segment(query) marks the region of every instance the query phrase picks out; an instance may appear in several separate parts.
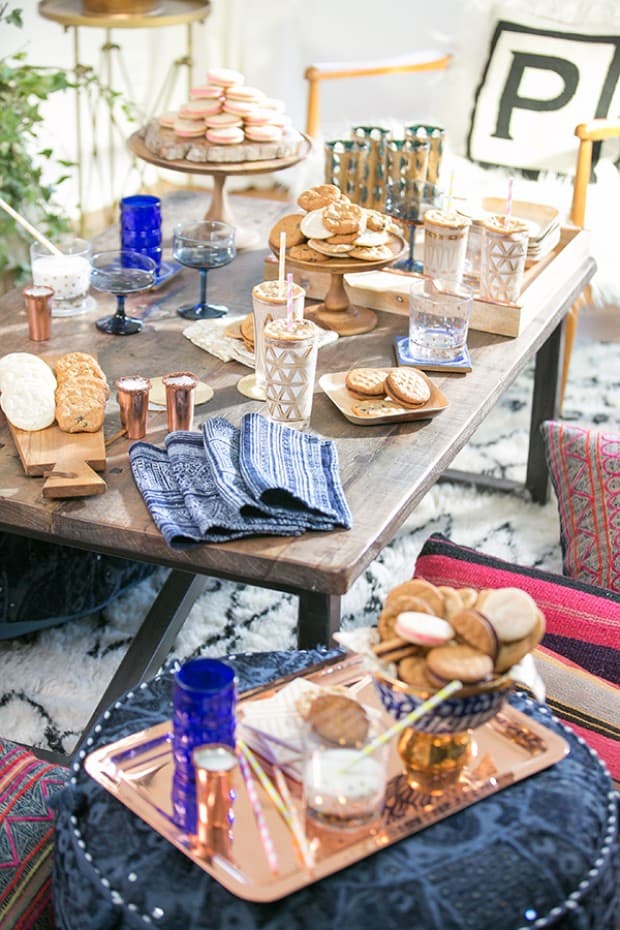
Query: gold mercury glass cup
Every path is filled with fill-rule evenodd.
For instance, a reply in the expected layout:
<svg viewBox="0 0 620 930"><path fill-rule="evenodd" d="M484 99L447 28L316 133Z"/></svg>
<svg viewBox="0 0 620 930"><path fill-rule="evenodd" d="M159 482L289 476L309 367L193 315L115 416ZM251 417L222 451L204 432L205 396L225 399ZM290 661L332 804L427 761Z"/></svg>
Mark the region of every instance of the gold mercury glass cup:
<svg viewBox="0 0 620 930"><path fill-rule="evenodd" d="M471 219L455 211L432 208L424 213L424 275L428 277L460 282L464 274L468 235Z"/></svg>
<svg viewBox="0 0 620 930"><path fill-rule="evenodd" d="M482 236L480 258L480 296L498 302L515 303L520 296L528 246L528 225L518 218L497 215L481 220Z"/></svg>
<svg viewBox="0 0 620 930"><path fill-rule="evenodd" d="M312 406L317 356L318 327L310 320L291 320L279 319L268 322L264 329L264 337L267 415L271 419L298 429L306 429L309 425Z"/></svg>

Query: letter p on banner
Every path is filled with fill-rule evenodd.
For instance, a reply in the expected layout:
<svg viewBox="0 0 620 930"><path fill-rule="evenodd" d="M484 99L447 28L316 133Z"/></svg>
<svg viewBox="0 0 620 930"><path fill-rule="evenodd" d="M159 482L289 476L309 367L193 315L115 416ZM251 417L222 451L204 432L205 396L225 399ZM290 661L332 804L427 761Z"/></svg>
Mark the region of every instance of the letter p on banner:
<svg viewBox="0 0 620 930"><path fill-rule="evenodd" d="M527 24L498 20L492 39L488 57L476 95L467 143L467 155L472 161L535 172L546 171L573 174L578 142L574 135L575 127L596 117L615 116L620 113L620 29L611 34L581 28L528 17Z"/></svg>

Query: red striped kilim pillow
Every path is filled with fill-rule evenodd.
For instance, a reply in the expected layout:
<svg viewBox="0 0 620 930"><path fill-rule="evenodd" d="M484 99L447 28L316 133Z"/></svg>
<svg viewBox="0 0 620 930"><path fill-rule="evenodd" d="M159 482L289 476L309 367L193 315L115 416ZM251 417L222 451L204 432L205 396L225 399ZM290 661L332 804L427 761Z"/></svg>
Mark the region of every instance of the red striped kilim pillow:
<svg viewBox="0 0 620 930"><path fill-rule="evenodd" d="M49 930L54 927L51 891L54 815L48 802L64 785L68 776L68 770L38 760L32 753L8 741L0 740L0 927L16 930Z"/></svg>

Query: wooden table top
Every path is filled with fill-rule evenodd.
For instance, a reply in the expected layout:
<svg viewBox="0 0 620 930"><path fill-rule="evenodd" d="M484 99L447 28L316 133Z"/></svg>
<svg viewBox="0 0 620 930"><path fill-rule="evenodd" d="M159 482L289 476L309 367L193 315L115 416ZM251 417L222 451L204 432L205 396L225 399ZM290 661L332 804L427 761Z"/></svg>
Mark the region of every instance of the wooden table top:
<svg viewBox="0 0 620 930"><path fill-rule="evenodd" d="M5 529L110 553L149 560L178 569L261 583L274 588L309 590L342 595L394 535L416 505L450 463L497 400L549 336L593 272L595 264L587 257L541 291L540 312L517 339L471 331L469 341L473 372L431 376L449 401L449 407L432 420L363 427L349 423L318 386L319 375L358 366L393 366L393 338L406 332L406 317L380 311L377 329L367 334L344 338L320 350L311 429L336 442L345 492L354 519L352 530L309 534L296 538L257 537L184 551L171 551L155 526L134 483L127 454L129 442L122 438L109 447L105 478L108 490L100 496L62 501L41 498L42 479L26 477L5 420L0 413L0 523ZM249 370L236 362L225 363L193 345L181 332L189 324L174 313L177 306L198 295L199 275L185 268L162 289L127 299L127 313L141 316L146 325L141 333L130 337L107 336L95 329L94 320L114 310L113 298L96 292L97 308L83 317L53 320L52 337L48 343L29 342L23 298L17 288L0 300L1 353L25 351L42 355L78 350L96 353L111 385L122 374L160 375L171 370L193 370L216 391L208 405L197 408L196 425L213 415L224 415L237 426L244 412L260 410L261 404L242 397L235 385ZM266 248L240 253L231 265L209 273L209 299L229 305L231 317L251 311L251 287L261 279ZM183 191L163 201L165 246L174 220L201 215L201 195ZM277 213L291 212L290 206L243 198L234 207L254 215L263 228L263 243ZM166 434L166 413L149 414L148 441L161 445ZM105 431L108 436L120 429L118 408L113 395L108 403ZM97 240L97 247L115 248L119 237L115 228Z"/></svg>

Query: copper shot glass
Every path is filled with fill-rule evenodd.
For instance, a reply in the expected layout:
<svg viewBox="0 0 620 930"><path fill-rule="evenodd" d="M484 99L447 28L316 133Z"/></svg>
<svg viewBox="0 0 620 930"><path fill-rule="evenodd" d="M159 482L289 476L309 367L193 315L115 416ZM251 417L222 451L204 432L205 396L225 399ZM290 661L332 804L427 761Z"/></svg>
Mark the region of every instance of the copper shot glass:
<svg viewBox="0 0 620 930"><path fill-rule="evenodd" d="M194 749L192 756L195 774L197 815L197 823L196 844L201 855L211 855L215 853L222 855L229 855L232 847L232 829L234 822L234 803L237 795L234 786L234 773L237 767L237 759L233 749L225 744L214 743L199 746Z"/></svg>
<svg viewBox="0 0 620 930"><path fill-rule="evenodd" d="M151 381L143 376L122 376L115 381L120 412L121 424L124 428L128 438L133 440L144 438L146 430L149 396Z"/></svg>
<svg viewBox="0 0 620 930"><path fill-rule="evenodd" d="M52 301L54 289L46 285L33 285L26 286L22 291L26 305L29 335L31 341L44 341L49 339L51 335Z"/></svg>
<svg viewBox="0 0 620 930"><path fill-rule="evenodd" d="M178 430L191 430L193 425L194 402L195 390L198 383L197 378L192 372L171 372L161 377L166 391L167 421L168 431L172 432Z"/></svg>

